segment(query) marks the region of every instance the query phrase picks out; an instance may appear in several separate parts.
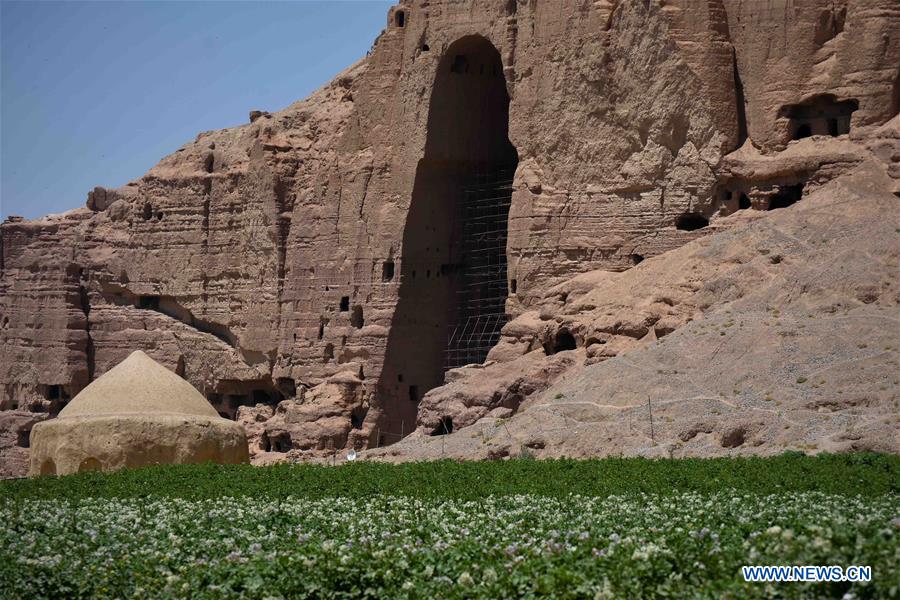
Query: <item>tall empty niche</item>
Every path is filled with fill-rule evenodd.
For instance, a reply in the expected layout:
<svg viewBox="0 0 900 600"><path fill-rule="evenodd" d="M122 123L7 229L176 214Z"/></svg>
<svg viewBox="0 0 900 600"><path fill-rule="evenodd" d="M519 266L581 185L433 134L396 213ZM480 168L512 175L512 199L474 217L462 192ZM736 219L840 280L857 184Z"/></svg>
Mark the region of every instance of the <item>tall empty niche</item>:
<svg viewBox="0 0 900 600"><path fill-rule="evenodd" d="M518 155L508 138L509 101L500 54L488 40L480 36L466 36L450 46L439 63L429 109L427 140L423 158L419 161L401 249L399 299L390 330L386 358L379 385L388 430L409 431L415 418L418 401L427 391L443 383L446 369L483 361L507 319L504 310L508 292L506 250L509 207ZM385 436L384 443L398 439Z"/></svg>

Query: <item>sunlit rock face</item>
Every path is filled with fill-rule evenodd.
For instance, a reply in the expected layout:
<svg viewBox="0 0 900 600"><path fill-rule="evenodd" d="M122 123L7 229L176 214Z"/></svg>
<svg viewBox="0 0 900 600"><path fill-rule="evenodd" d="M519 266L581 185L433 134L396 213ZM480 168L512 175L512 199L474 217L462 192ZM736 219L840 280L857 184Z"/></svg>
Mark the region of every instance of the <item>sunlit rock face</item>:
<svg viewBox="0 0 900 600"><path fill-rule="evenodd" d="M193 384L225 418L252 415L255 454L299 457L330 456L339 448L391 445L419 425L424 394L444 382L448 368L526 353L530 346L497 345L506 323L544 305L548 290L592 271L620 272L729 224L733 213L786 206L860 164L871 150L891 156L891 136L872 134L898 112L897 67L900 9L890 0L760 5L754 2L422 0L395 5L369 55L306 99L277 112L254 111L244 126L203 133L123 188L91 190L85 208L32 221L12 219L3 224L0 287L0 408L23 416L3 431L2 456L22 456L32 413L52 417L83 388L138 348ZM534 386L501 395L500 407L513 412Z"/></svg>

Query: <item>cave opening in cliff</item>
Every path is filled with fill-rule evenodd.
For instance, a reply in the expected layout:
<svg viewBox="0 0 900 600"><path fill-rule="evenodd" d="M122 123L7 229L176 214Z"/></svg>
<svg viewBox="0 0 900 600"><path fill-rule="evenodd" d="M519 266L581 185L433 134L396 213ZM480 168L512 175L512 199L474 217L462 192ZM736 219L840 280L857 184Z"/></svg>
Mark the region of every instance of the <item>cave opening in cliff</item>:
<svg viewBox="0 0 900 600"><path fill-rule="evenodd" d="M804 185L800 184L779 186L778 190L769 200L768 210L772 210L789 207L801 199L803 193Z"/></svg>
<svg viewBox="0 0 900 600"><path fill-rule="evenodd" d="M275 406L285 398L285 394L282 389L291 390L294 386L293 380L277 379L277 386L270 380L255 380L249 381L223 380L219 382L215 391L207 394L207 399L221 417L234 420L240 407L245 406L249 407L260 404Z"/></svg>
<svg viewBox="0 0 900 600"><path fill-rule="evenodd" d="M453 432L453 422L451 417L447 416L441 418L436 428L431 432L430 436L436 436L449 434Z"/></svg>
<svg viewBox="0 0 900 600"><path fill-rule="evenodd" d="M355 305L351 314L351 324L353 327L358 329L363 327L364 321L363 307L359 305Z"/></svg>
<svg viewBox="0 0 900 600"><path fill-rule="evenodd" d="M500 53L486 38L472 35L461 38L448 47L439 62L431 94L424 154L418 164L399 257L399 300L392 319L384 365L377 390L385 405L382 427L399 431L401 422L415 422L416 402L411 402L410 389L415 389L417 399L443 382L446 370L486 360L488 351L498 342L502 326L506 323L505 304L510 291L506 251L513 177L518 163L518 153L509 138L509 98ZM402 371L409 388L397 384L398 374Z"/></svg>
<svg viewBox="0 0 900 600"><path fill-rule="evenodd" d="M709 219L698 213L685 213L677 218L675 223L677 230L694 231L709 226Z"/></svg>
<svg viewBox="0 0 900 600"><path fill-rule="evenodd" d="M382 266L382 282L388 282L394 280L395 267L395 263L391 260L384 262Z"/></svg>
<svg viewBox="0 0 900 600"><path fill-rule="evenodd" d="M149 310L154 310L158 311L160 308L160 296L140 296L138 299L138 308Z"/></svg>
<svg viewBox="0 0 900 600"><path fill-rule="evenodd" d="M551 342L543 344L545 352L548 356L559 352L573 350L577 349L577 344L575 338L569 330L565 328L561 328L554 337Z"/></svg>
<svg viewBox="0 0 900 600"><path fill-rule="evenodd" d="M783 106L779 112L779 117L787 117L790 139L797 140L815 135L830 136L834 137L846 134L850 131L852 113L858 109L859 104L856 99L838 100L833 94L821 94L808 99L800 103Z"/></svg>
<svg viewBox="0 0 900 600"><path fill-rule="evenodd" d="M281 431L279 432L267 432L267 438L270 451L280 453L288 453L293 447L292 437L288 431Z"/></svg>

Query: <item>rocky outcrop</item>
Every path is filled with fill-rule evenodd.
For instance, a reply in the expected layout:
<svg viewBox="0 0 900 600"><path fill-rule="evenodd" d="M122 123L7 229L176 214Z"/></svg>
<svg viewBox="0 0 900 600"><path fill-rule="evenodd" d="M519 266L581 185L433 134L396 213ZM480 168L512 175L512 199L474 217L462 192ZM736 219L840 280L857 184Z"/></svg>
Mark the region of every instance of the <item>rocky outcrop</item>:
<svg viewBox="0 0 900 600"><path fill-rule="evenodd" d="M467 407L466 423L482 411L509 410L546 385L530 365L513 366L506 358L545 346L566 353L571 337L590 361L617 356L647 336L673 332L696 308L643 297L640 312L623 306L592 326L565 332L556 317L591 308L575 303L576 288L613 285L621 272L742 219L732 215L790 204L877 154L897 158L892 133L873 134L897 113L897 68L900 10L891 0L808 0L798 3L643 1L409 0L395 6L368 56L308 98L280 111L254 110L243 127L202 133L136 180L116 190L94 188L83 208L33 221L10 219L0 227L0 408L49 414L138 347L191 382L229 419L243 414L259 428L258 456L328 454L327 446L371 447L394 442L414 426L435 428L440 396ZM497 379L471 399L460 394L456 381L438 392L446 369L488 359L508 367L485 366ZM569 369L562 356L546 366L548 380ZM269 431L286 446L262 442Z"/></svg>
<svg viewBox="0 0 900 600"><path fill-rule="evenodd" d="M417 460L442 457L496 459L507 456L574 457L614 455L687 456L862 450L898 452L897 418L900 354L900 330L896 325L900 296L896 280L900 211L884 165L871 160L783 211L732 216L734 225L619 274L599 273L584 275L559 288L569 302L544 321L515 320L507 326L503 345L533 348L522 356L489 367L462 369L454 383L432 391L424 400L417 432L402 442L367 454L385 460ZM512 415L497 415L490 400L462 408L454 398L481 399L480 390L497 382L499 396L505 391L488 369L506 373L529 364L528 375L540 382L539 390L512 407ZM544 331L570 330L575 342L571 349L548 348ZM572 365L560 374L545 371L563 357ZM447 421L455 424L451 434L435 439Z"/></svg>

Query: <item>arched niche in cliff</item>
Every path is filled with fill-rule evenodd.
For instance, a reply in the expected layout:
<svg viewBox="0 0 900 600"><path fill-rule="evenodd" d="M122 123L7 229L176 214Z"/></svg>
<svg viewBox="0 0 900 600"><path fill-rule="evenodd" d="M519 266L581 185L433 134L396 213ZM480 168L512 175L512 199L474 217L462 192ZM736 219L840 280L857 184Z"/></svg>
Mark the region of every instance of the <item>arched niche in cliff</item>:
<svg viewBox="0 0 900 600"><path fill-rule="evenodd" d="M519 157L509 138L509 100L500 52L482 36L467 36L450 45L439 62L430 99L425 149L417 169L399 257L399 300L393 316L379 389L385 413L382 429L411 431L420 397L442 383L446 369L484 361L490 348L498 341L500 328L506 323L505 304L508 295L506 243L513 177Z"/></svg>

